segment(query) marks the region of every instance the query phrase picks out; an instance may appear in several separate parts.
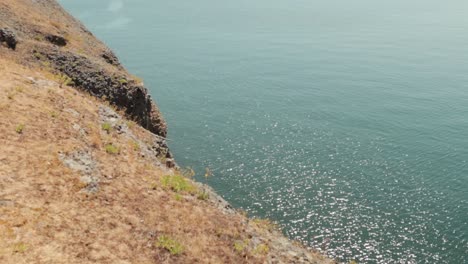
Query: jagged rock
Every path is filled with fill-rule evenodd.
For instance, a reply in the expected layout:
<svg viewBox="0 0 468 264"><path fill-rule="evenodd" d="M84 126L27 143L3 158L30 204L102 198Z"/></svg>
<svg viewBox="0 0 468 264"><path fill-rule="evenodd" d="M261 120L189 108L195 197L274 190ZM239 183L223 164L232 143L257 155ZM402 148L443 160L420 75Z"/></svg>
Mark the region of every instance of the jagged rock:
<svg viewBox="0 0 468 264"><path fill-rule="evenodd" d="M2 42L6 42L7 46L12 49L14 50L16 49L17 41L15 34L10 30L6 28L2 28L4 29L0 29L0 43Z"/></svg>
<svg viewBox="0 0 468 264"><path fill-rule="evenodd" d="M49 34L45 36L45 39L55 45L60 46L65 46L67 45L67 41L64 37L56 35Z"/></svg>
<svg viewBox="0 0 468 264"><path fill-rule="evenodd" d="M102 53L101 57L108 63L115 66L120 66L120 63L116 55L110 50L107 50Z"/></svg>
<svg viewBox="0 0 468 264"><path fill-rule="evenodd" d="M134 82L128 82L126 76L119 76L112 74L87 58L73 53L56 49L57 50L39 51L34 51L49 60L54 68L69 77L78 88L84 90L97 97L104 98L118 108L124 109L126 114L132 119L145 128L159 136L166 137L167 133L167 127L157 107L152 100L145 87Z"/></svg>
<svg viewBox="0 0 468 264"><path fill-rule="evenodd" d="M170 168L174 168L176 165L175 161L172 159L167 159L166 162L166 167Z"/></svg>
<svg viewBox="0 0 468 264"><path fill-rule="evenodd" d="M99 115L101 124L108 124L119 134L127 137L134 142L139 146L139 150L142 157L146 157L154 161L156 165L160 165L159 158L166 157L167 159L165 163L167 168L177 168L177 165L173 159L168 146L166 140L156 135L152 135L152 139L147 142L142 141L136 136L135 136L122 117L116 112L108 106L99 106Z"/></svg>

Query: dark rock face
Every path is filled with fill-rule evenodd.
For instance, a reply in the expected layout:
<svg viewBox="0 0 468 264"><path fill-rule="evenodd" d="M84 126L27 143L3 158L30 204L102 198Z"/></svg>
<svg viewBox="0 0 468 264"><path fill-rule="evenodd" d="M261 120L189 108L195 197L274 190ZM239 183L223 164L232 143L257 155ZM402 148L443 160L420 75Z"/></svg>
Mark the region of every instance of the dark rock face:
<svg viewBox="0 0 468 264"><path fill-rule="evenodd" d="M63 37L55 35L49 34L45 36L45 39L55 45L60 46L62 47L67 45L67 40Z"/></svg>
<svg viewBox="0 0 468 264"><path fill-rule="evenodd" d="M0 29L0 43L2 42L6 42L7 46L12 49L14 50L16 49L17 41L15 34L10 30L6 28L2 28L4 29Z"/></svg>
<svg viewBox="0 0 468 264"><path fill-rule="evenodd" d="M120 66L120 63L116 55L110 50L107 50L102 53L101 57L108 63L115 66Z"/></svg>
<svg viewBox="0 0 468 264"><path fill-rule="evenodd" d="M33 51L36 53L40 53L49 60L51 64L55 69L71 78L75 86L79 89L84 90L97 97L104 98L112 104L119 108L124 110L129 117L150 131L162 137L166 137L167 133L166 124L161 115L157 107L153 102L146 88L133 81L127 81L126 76L121 76L113 74L105 70L97 64L91 61L87 58L70 52L64 52L56 49L52 51Z"/></svg>

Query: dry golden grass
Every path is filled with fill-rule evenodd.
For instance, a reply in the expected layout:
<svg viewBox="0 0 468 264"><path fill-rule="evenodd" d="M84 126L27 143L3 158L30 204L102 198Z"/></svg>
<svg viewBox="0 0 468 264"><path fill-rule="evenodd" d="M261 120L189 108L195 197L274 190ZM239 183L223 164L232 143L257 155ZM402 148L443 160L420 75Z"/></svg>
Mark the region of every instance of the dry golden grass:
<svg viewBox="0 0 468 264"><path fill-rule="evenodd" d="M163 187L151 188L151 182L161 182L161 177L174 172L153 165L148 161L142 160L135 149L116 133L103 131L98 117L98 101L68 87L60 88L56 82L48 82L42 75L0 59L1 70L0 90L0 201L9 201L9 205L0 205L0 263L21 263L38 261L60 263L114 263L120 261L136 263L236 263L261 261L254 256L244 256L233 249L234 241L244 236L245 223L241 216L223 215L219 210L189 193L181 193L183 200L174 199L173 191ZM59 153L70 153L77 150L89 150L97 162L101 176L100 189L93 195L82 191L85 186L80 180L79 173L68 168L59 160ZM184 248L183 254L171 255L166 249L154 245L161 234L176 238ZM122 147L119 154L109 156L103 143L110 140ZM74 129L72 125L78 125L87 131L86 136ZM135 126L133 130L144 138L145 130ZM25 124L22 133L16 133L17 124ZM14 93L13 99L8 98L8 93ZM29 77L37 78L34 83ZM18 85L22 87L21 91L17 90Z"/></svg>

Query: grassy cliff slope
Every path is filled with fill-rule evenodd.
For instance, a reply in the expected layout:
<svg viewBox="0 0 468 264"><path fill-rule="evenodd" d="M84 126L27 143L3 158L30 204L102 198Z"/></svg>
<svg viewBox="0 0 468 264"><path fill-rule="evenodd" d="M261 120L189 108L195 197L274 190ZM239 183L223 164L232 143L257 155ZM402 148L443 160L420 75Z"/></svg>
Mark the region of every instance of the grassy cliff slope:
<svg viewBox="0 0 468 264"><path fill-rule="evenodd" d="M52 0L1 0L0 8L0 263L333 263L328 259L288 240L268 220L250 219L234 210L208 187L192 181L190 171L177 169L165 142L166 125L159 111L140 80L127 72L110 50Z"/></svg>

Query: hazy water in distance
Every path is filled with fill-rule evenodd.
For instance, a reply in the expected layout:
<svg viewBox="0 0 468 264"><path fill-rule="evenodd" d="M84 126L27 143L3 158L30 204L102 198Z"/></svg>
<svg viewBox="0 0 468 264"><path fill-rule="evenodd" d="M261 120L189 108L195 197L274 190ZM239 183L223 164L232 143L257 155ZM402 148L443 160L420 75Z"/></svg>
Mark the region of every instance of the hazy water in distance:
<svg viewBox="0 0 468 264"><path fill-rule="evenodd" d="M101 39L114 49L129 70L144 79L169 123L170 146L181 166L193 166L201 175L208 166L215 175L207 182L235 206L244 208L253 216L268 217L277 221L288 235L341 260L373 263L468 263L468 0L398 0L393 1L365 0L346 1L332 0L240 0L234 1L212 0L185 1L137 0L61 0L66 8L79 18Z"/></svg>

